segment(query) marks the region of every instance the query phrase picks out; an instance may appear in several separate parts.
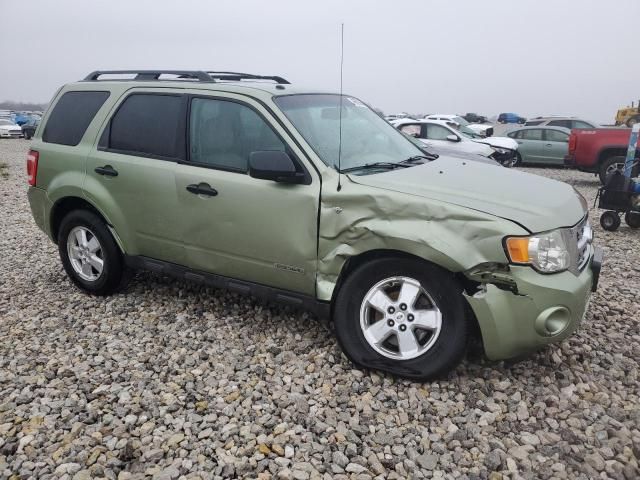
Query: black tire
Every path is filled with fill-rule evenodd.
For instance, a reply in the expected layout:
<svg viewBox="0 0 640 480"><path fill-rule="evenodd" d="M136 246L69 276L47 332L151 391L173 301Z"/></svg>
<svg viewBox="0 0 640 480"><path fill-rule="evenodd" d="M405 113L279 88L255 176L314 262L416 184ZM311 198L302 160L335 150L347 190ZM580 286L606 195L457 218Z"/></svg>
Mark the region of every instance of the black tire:
<svg viewBox="0 0 640 480"><path fill-rule="evenodd" d="M76 210L67 214L63 219L60 226L58 238L58 244L59 254L64 268L67 274L76 286L88 293L102 296L111 294L124 286L128 278L122 255L113 237L102 219L94 213L87 210ZM82 227L88 229L97 239L101 248L100 252L103 265L102 271L96 280L88 280L81 278L72 265L67 246L67 241L71 232L75 227Z"/></svg>
<svg viewBox="0 0 640 480"><path fill-rule="evenodd" d="M603 229L607 231L616 231L619 227L621 223L621 219L617 213L613 211L606 211L601 215L600 220L600 224Z"/></svg>
<svg viewBox="0 0 640 480"><path fill-rule="evenodd" d="M435 265L406 258L383 258L371 261L351 273L338 292L334 310L335 331L339 344L349 359L359 367L385 371L397 376L422 381L438 377L452 370L461 362L466 350L469 324L465 316L464 300L460 286L456 283L451 273ZM434 343L422 354L414 358L403 360L389 358L374 350L365 337L360 324L360 310L366 294L375 285L382 280L399 276L409 277L418 281L440 311L442 316L440 333Z"/></svg>
<svg viewBox="0 0 640 480"><path fill-rule="evenodd" d="M520 167L523 165L522 158L519 152L516 152L516 159L514 165L513 163L513 167Z"/></svg>
<svg viewBox="0 0 640 480"><path fill-rule="evenodd" d="M640 122L640 115L635 115L626 120L626 125L627 127L632 128L636 123Z"/></svg>
<svg viewBox="0 0 640 480"><path fill-rule="evenodd" d="M625 161L625 156L615 155L605 159L601 164L598 173L601 184L605 186L606 179L609 173L612 173L608 170L615 164L620 164L624 165Z"/></svg>
<svg viewBox="0 0 640 480"><path fill-rule="evenodd" d="M627 212L625 215L625 221L628 226L633 229L637 229L640 228L640 212Z"/></svg>

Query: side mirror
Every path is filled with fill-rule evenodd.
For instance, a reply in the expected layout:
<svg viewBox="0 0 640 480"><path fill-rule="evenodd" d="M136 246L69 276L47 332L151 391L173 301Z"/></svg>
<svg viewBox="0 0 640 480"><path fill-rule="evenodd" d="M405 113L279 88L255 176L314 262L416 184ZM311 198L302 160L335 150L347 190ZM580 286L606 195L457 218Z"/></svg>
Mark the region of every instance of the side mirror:
<svg viewBox="0 0 640 480"><path fill-rule="evenodd" d="M460 140L460 139L457 135L451 134L446 137L446 138L448 141L455 142L459 142Z"/></svg>
<svg viewBox="0 0 640 480"><path fill-rule="evenodd" d="M249 158L249 173L251 177L260 179L271 180L277 182L295 184L303 183L305 179L304 173L296 171L295 165L293 161L286 152L278 151L255 151L250 153Z"/></svg>

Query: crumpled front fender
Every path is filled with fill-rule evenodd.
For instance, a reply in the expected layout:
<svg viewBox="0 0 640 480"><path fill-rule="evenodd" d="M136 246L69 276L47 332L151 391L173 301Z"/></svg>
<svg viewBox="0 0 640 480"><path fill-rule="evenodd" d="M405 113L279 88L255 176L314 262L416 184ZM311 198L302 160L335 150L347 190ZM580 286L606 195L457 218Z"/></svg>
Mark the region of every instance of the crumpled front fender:
<svg viewBox="0 0 640 480"><path fill-rule="evenodd" d="M393 250L413 255L438 265L452 272L460 272L485 262L507 262L501 241L505 235L527 234L523 228L510 221L478 211L414 195L356 184L343 176L343 189L337 191L335 182L324 181L320 209L319 241L318 250L318 273L316 282L317 298L329 302L347 259L375 250Z"/></svg>

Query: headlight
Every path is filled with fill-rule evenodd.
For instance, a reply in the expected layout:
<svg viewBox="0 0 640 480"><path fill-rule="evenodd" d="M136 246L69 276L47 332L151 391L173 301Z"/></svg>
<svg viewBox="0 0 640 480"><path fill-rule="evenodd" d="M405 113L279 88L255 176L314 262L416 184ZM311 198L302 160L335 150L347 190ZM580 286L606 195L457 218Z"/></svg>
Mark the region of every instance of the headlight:
<svg viewBox="0 0 640 480"><path fill-rule="evenodd" d="M505 242L506 248L509 258L512 263L530 265L537 270L544 273L552 273L564 271L570 267L570 255L564 237L561 230L552 231L526 237L508 237Z"/></svg>
<svg viewBox="0 0 640 480"><path fill-rule="evenodd" d="M496 151L497 152L501 154L505 154L509 153L509 150L501 148L495 147L493 147Z"/></svg>

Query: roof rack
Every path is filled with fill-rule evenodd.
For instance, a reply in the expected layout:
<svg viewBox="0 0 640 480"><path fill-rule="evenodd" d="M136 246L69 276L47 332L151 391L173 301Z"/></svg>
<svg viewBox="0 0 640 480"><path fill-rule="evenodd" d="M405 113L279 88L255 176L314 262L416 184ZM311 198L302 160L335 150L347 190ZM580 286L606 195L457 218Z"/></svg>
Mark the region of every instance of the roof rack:
<svg viewBox="0 0 640 480"><path fill-rule="evenodd" d="M278 76L267 76L244 73L237 72L217 71L205 71L209 76L214 79L231 81L252 80L271 80L279 84L290 84L290 82L282 77Z"/></svg>
<svg viewBox="0 0 640 480"><path fill-rule="evenodd" d="M84 81L98 81L102 75L115 75L136 74L134 80L159 80L159 77L164 74L175 75L180 79L196 80L200 82L215 82L214 78L207 73L203 71L177 70L98 70L91 73L84 78Z"/></svg>

